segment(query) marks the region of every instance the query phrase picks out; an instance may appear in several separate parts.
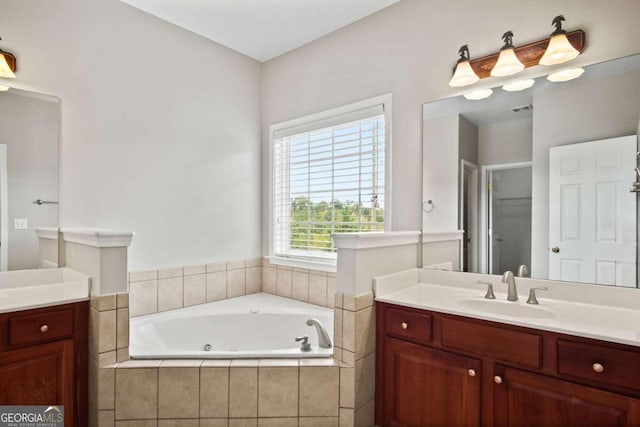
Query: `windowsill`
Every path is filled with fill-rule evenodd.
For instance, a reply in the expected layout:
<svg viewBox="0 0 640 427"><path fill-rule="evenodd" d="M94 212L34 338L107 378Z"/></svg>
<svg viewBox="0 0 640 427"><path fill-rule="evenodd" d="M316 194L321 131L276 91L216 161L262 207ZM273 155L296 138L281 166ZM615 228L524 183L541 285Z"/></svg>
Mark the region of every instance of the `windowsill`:
<svg viewBox="0 0 640 427"><path fill-rule="evenodd" d="M333 259L321 260L315 260L296 258L277 256L269 256L268 259L272 264L305 269L322 271L334 273L337 271L337 260Z"/></svg>

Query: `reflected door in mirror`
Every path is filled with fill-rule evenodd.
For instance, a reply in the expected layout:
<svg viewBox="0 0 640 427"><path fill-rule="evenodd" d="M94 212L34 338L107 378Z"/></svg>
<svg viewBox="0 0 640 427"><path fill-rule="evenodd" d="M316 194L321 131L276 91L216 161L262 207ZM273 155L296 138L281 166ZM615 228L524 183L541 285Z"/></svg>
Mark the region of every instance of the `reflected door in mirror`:
<svg viewBox="0 0 640 427"><path fill-rule="evenodd" d="M636 164L637 136L622 137L550 148L549 261L549 278L553 280L563 280L635 287L636 279L636 195L628 190L635 178L634 171Z"/></svg>

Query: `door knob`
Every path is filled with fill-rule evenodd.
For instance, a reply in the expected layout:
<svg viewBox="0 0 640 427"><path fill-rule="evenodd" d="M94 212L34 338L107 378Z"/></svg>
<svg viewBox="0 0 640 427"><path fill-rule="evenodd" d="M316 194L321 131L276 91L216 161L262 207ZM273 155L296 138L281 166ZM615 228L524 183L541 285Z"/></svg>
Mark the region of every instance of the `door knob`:
<svg viewBox="0 0 640 427"><path fill-rule="evenodd" d="M550 250L554 253L558 253L560 252L560 248L556 246L554 247Z"/></svg>
<svg viewBox="0 0 640 427"><path fill-rule="evenodd" d="M501 384L503 382L502 377L498 376L494 376L494 382L497 384Z"/></svg>

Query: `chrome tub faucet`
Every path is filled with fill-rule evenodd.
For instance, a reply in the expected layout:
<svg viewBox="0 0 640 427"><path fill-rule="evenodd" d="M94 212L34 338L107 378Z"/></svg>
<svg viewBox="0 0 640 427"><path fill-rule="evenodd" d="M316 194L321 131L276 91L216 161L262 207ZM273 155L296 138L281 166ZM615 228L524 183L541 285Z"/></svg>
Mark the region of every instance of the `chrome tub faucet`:
<svg viewBox="0 0 640 427"><path fill-rule="evenodd" d="M320 321L314 318L311 318L306 321L307 326L315 326L318 335L319 347L324 348L332 348L332 343L330 338L325 328Z"/></svg>

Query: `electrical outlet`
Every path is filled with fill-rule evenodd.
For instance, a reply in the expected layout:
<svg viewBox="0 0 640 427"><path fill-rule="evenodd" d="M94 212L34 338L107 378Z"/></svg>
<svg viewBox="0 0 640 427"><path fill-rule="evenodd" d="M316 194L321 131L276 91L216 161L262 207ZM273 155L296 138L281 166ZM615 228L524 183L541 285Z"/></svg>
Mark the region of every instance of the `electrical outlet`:
<svg viewBox="0 0 640 427"><path fill-rule="evenodd" d="M28 220L26 219L14 218L14 229L18 230L19 229L27 229L28 227Z"/></svg>

